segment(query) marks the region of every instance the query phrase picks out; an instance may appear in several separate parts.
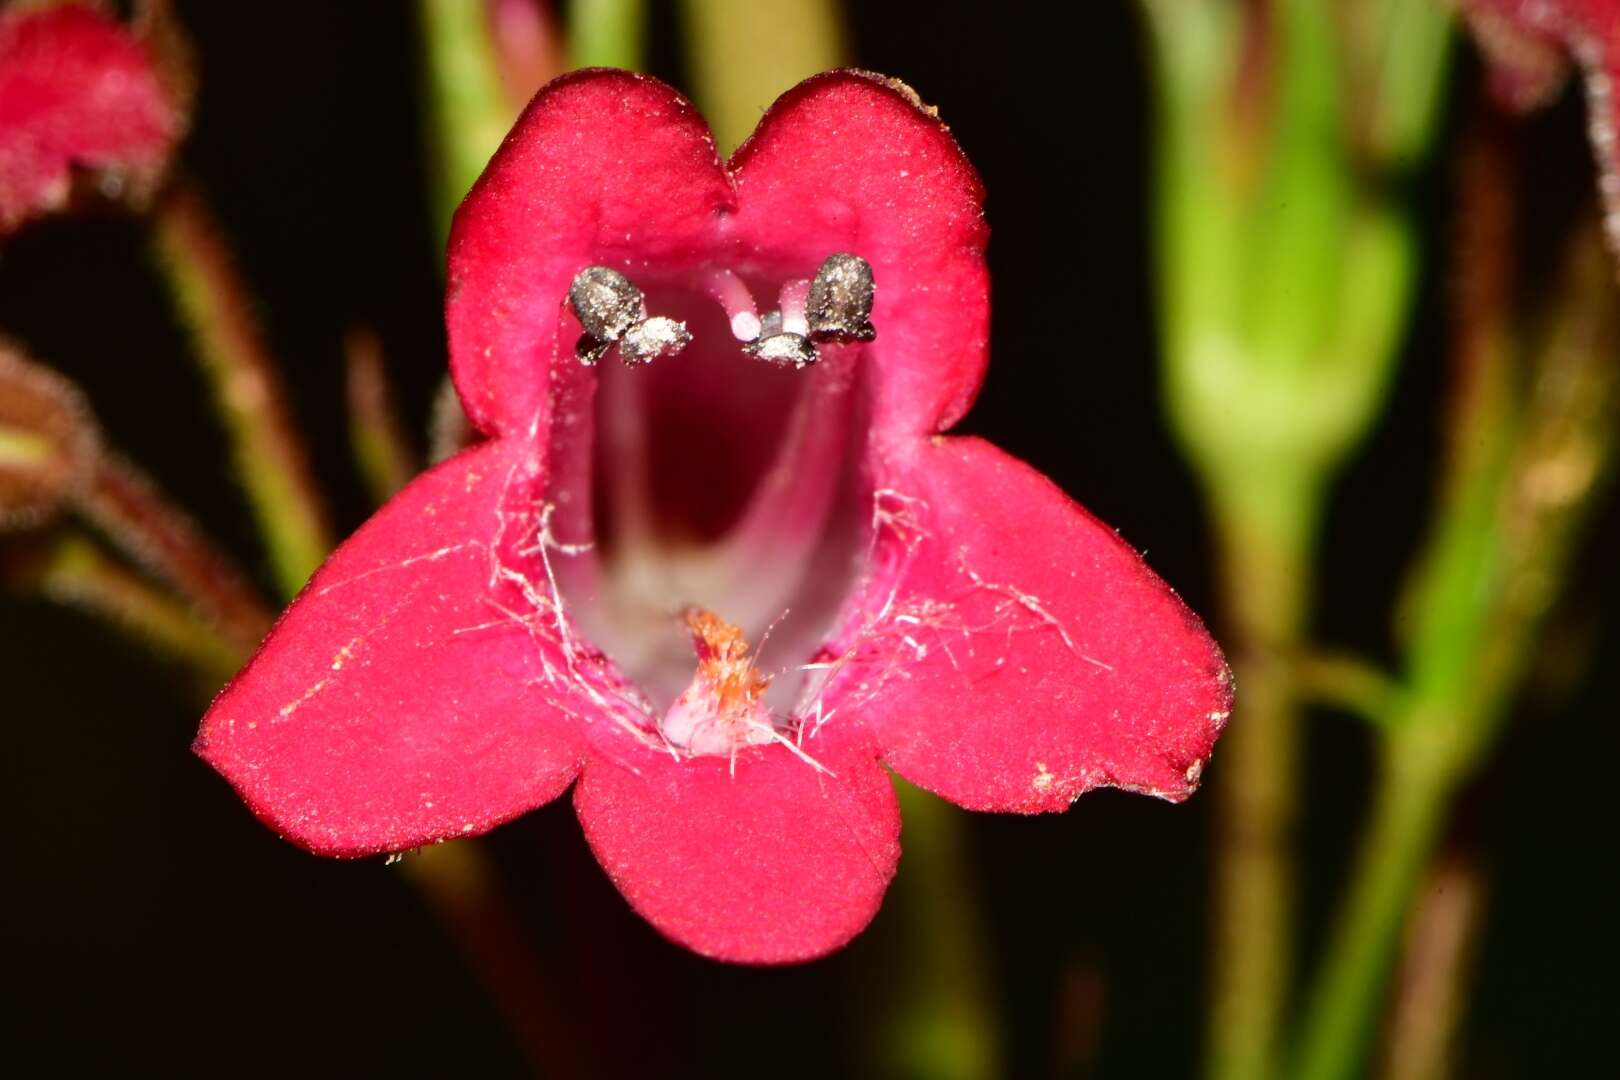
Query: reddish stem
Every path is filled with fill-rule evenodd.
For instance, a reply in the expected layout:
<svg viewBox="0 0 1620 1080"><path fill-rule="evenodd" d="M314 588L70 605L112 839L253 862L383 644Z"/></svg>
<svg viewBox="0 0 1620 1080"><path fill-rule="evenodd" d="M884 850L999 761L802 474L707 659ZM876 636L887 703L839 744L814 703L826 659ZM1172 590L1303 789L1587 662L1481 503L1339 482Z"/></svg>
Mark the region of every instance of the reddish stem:
<svg viewBox="0 0 1620 1080"><path fill-rule="evenodd" d="M474 841L460 841L424 849L406 858L401 867L433 909L479 977L532 1066L544 1077L570 1077L594 1075L581 1053L565 1011L541 975L536 955L513 909L507 904L495 870Z"/></svg>
<svg viewBox="0 0 1620 1080"><path fill-rule="evenodd" d="M247 653L258 645L272 622L271 616L230 560L206 539L187 515L169 503L152 481L129 462L109 452L100 458L93 482L79 497L79 512L114 540L120 549L183 596L197 612L213 623L230 643Z"/></svg>

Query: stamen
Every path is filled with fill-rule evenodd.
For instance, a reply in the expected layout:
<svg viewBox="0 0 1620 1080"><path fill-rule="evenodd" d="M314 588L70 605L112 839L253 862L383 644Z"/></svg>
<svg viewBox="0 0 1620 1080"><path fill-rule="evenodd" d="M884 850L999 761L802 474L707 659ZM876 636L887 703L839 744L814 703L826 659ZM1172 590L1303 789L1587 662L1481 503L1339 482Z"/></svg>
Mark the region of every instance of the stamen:
<svg viewBox="0 0 1620 1080"><path fill-rule="evenodd" d="M655 316L635 324L625 332L620 342L620 354L625 363L631 365L645 365L660 356L678 354L693 338L684 323L662 316Z"/></svg>
<svg viewBox="0 0 1620 1080"><path fill-rule="evenodd" d="M819 355L809 337L809 325L806 319L806 300L810 287L810 282L800 279L784 283L779 293L779 309L770 312L763 318L758 337L743 348L754 357L772 363L802 369L817 362Z"/></svg>
<svg viewBox="0 0 1620 1080"><path fill-rule="evenodd" d="M611 347L613 342L604 340L600 340L588 334L584 334L577 340L575 348L576 356L583 365L590 366L595 365Z"/></svg>
<svg viewBox="0 0 1620 1080"><path fill-rule="evenodd" d="M870 314L875 290L870 264L858 256L841 252L824 259L813 280L791 279L780 287L777 308L760 318L751 291L736 273L726 268L711 269L702 276L703 287L725 312L731 332L749 354L767 362L802 369L819 361L815 342L851 343L869 341L876 337ZM616 342L626 364L641 365L681 351L692 340L685 323L662 316L648 317L644 293L622 274L606 266L590 266L578 272L569 290L569 302L585 333L574 346L578 360L587 367L597 363Z"/></svg>
<svg viewBox="0 0 1620 1080"><path fill-rule="evenodd" d="M797 333L784 332L761 337L756 341L745 346L745 350L758 359L781 365L790 365L797 369L802 369L819 361L819 355L809 338Z"/></svg>
<svg viewBox="0 0 1620 1080"><path fill-rule="evenodd" d="M704 283L709 293L721 306L727 316L732 334L739 342L751 342L760 336L761 324L753 296L743 281L734 273L728 269L721 268L710 271L705 277Z"/></svg>
<svg viewBox="0 0 1620 1080"><path fill-rule="evenodd" d="M810 286L807 304L810 336L817 341L862 342L874 340L876 331L869 319L876 289L870 264L858 256L842 252L831 255L823 262Z"/></svg>
<svg viewBox="0 0 1620 1080"><path fill-rule="evenodd" d="M655 358L680 352L692 340L684 323L661 316L648 318L644 294L623 275L608 267L591 266L579 271L570 286L569 302L585 333L575 345L576 358L587 367L596 364L615 342L620 343L620 355L626 364L637 365L649 363Z"/></svg>
<svg viewBox="0 0 1620 1080"><path fill-rule="evenodd" d="M573 280L569 292L569 302L586 334L600 342L612 343L619 340L632 325L647 318L644 294L622 274L604 266L590 266L580 271Z"/></svg>

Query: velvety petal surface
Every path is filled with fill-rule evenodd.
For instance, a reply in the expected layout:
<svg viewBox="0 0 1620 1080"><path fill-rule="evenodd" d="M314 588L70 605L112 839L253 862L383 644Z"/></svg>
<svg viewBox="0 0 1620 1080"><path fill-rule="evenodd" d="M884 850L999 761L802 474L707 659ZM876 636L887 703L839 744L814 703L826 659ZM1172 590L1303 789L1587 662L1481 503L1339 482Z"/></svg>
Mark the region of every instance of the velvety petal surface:
<svg viewBox="0 0 1620 1080"><path fill-rule="evenodd" d="M582 737L543 688L531 634L500 611L491 571L512 501L523 500L534 454L515 439L472 448L413 482L336 552L279 622L252 662L219 696L204 720L195 750L231 781L257 815L288 839L321 854L358 856L481 832L559 795L573 779L583 755Z"/></svg>
<svg viewBox="0 0 1620 1080"><path fill-rule="evenodd" d="M889 467L881 544L886 564L874 580L883 593L867 601L882 614L863 628L853 657L823 695L829 727L855 718L875 732L885 760L908 779L970 809L1027 812L1062 810L1087 789L1110 785L1178 801L1192 792L1231 707L1231 681L1224 659L1198 619L1125 542L1032 468L977 439L941 439L920 444L916 454Z"/></svg>
<svg viewBox="0 0 1620 1080"><path fill-rule="evenodd" d="M877 287L873 315L879 334L865 350L877 378L877 409L873 425L881 432L932 432L945 429L966 411L981 381L987 356L989 288L983 253L989 234L982 213L983 189L978 177L945 125L903 84L864 72L844 70L809 78L779 98L731 162L739 200L737 230L747 237L770 240L812 266L835 250L855 252L871 263Z"/></svg>
<svg viewBox="0 0 1620 1080"><path fill-rule="evenodd" d="M591 69L555 79L537 94L458 210L449 243L447 311L453 378L470 417L484 431L511 431L546 422L548 372L559 350L571 359L574 340L557 341L562 307L572 277L587 264L613 264L631 269L648 261L681 262L707 250L717 215L733 201L708 128L689 103L660 81L622 71Z"/></svg>
<svg viewBox="0 0 1620 1080"><path fill-rule="evenodd" d="M180 109L158 79L150 52L113 21L83 6L67 5L40 10L0 12L0 235L33 216L61 205L68 198L75 168L105 172L123 186L143 184L162 168L184 124Z"/></svg>
<svg viewBox="0 0 1620 1080"><path fill-rule="evenodd" d="M899 853L899 813L891 782L866 739L819 739L804 747L828 772L820 771L779 745L741 751L733 774L727 760L715 756L679 762L652 750L591 759L575 791L576 809L591 848L631 905L667 937L704 955L737 963L785 963L815 958L843 945L870 922L894 873Z"/></svg>

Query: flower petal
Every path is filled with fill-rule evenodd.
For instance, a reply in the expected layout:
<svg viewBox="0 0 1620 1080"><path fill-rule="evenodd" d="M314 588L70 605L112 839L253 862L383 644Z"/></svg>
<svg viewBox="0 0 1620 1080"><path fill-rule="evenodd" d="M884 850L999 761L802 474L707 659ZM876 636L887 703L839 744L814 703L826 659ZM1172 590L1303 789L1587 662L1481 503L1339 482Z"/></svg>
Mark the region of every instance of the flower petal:
<svg viewBox="0 0 1620 1080"><path fill-rule="evenodd" d="M987 357L989 287L983 252L989 233L982 214L983 189L978 176L943 123L903 84L864 72L844 70L809 78L779 98L731 162L739 198L738 229L744 236L766 238L811 266L838 249L858 254L871 262L877 287L873 316L879 334L866 353L878 378L878 406L873 425L882 432L932 433L948 427L965 412L981 382Z"/></svg>
<svg viewBox="0 0 1620 1080"><path fill-rule="evenodd" d="M256 814L289 839L322 855L361 855L478 833L559 795L573 778L584 753L580 737L539 686L538 655L527 632L492 606L491 566L510 492L533 457L516 441L487 443L463 453L414 481L333 555L278 624L251 663L217 699L205 719L194 749L233 783Z"/></svg>
<svg viewBox="0 0 1620 1080"><path fill-rule="evenodd" d="M1620 0L1457 0L1468 17L1482 51L1492 63L1492 85L1513 105L1530 106L1550 100L1563 72L1549 48L1555 44L1576 61L1586 82L1588 118L1592 146L1600 173L1599 192L1603 200L1611 247L1620 243L1620 100L1614 92L1615 79L1620 79Z"/></svg>
<svg viewBox="0 0 1620 1080"><path fill-rule="evenodd" d="M687 102L662 82L626 72L593 68L559 78L539 91L456 214L449 245L448 321L453 377L469 416L485 432L515 431L546 420L548 373L556 352L560 307L573 277L586 263L637 263L708 245L717 211L732 204L732 192L706 125Z"/></svg>
<svg viewBox="0 0 1620 1080"><path fill-rule="evenodd" d="M710 957L741 963L785 963L812 959L841 947L871 921L894 872L899 853L899 813L891 782L867 741L846 739L839 746L826 739L806 747L829 772L820 771L779 745L740 752L733 776L726 759L714 757L677 761L651 750L614 759L592 756L575 792L576 809L593 852L633 907L671 940Z"/></svg>
<svg viewBox="0 0 1620 1080"><path fill-rule="evenodd" d="M878 507L887 518L879 542L889 567L873 577L883 594L868 601L884 613L866 625L853 655L822 697L828 726L858 718L875 733L886 761L908 779L970 809L1025 812L1061 810L1090 788L1111 785L1179 801L1192 792L1231 707L1231 681L1220 652L1196 617L1117 535L1073 503L1043 475L981 440L964 438L930 440L912 459L891 464Z"/></svg>
<svg viewBox="0 0 1620 1080"><path fill-rule="evenodd" d="M1568 67L1565 49L1553 25L1543 17L1532 22L1519 9L1521 0L1456 0L1487 63L1488 85L1498 100L1513 108L1524 110L1548 103L1563 86ZM1553 9L1543 9L1542 16L1554 14Z"/></svg>
<svg viewBox="0 0 1620 1080"><path fill-rule="evenodd" d="M184 124L180 108L159 82L149 51L113 21L79 4L41 10L0 12L0 234L68 200L74 167L104 171L123 187L144 186L161 170Z"/></svg>

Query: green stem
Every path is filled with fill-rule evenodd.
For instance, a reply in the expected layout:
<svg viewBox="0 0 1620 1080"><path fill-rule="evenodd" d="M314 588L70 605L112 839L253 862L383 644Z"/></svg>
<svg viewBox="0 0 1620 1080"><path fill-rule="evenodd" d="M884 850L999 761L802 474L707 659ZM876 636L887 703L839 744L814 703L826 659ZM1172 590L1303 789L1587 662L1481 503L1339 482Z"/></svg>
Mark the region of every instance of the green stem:
<svg viewBox="0 0 1620 1080"><path fill-rule="evenodd" d="M1450 787L1447 768L1434 755L1402 752L1407 744L1396 742L1389 747L1371 821L1351 880L1353 884L1319 976L1307 1001L1298 1058L1291 1075L1302 1080L1330 1080L1358 1075L1367 1055L1372 1031L1393 957L1392 945L1400 939L1413 892L1430 858L1444 819Z"/></svg>
<svg viewBox="0 0 1620 1080"><path fill-rule="evenodd" d="M728 153L752 132L767 107L783 92L810 75L845 63L838 5L828 0L684 0L683 6L695 96L713 130L722 153Z"/></svg>
<svg viewBox="0 0 1620 1080"><path fill-rule="evenodd" d="M1366 659L1354 655L1318 652L1298 658L1293 665L1294 676L1304 703L1334 707L1376 725L1388 723L1404 689L1398 680Z"/></svg>
<svg viewBox="0 0 1620 1080"><path fill-rule="evenodd" d="M296 594L333 546L306 451L290 413L275 363L251 314L247 291L199 196L179 184L166 197L154 218L156 248L179 310L195 337L195 353L212 388L232 446L235 465L260 526L277 582L285 596Z"/></svg>
<svg viewBox="0 0 1620 1080"><path fill-rule="evenodd" d="M925 1080L982 1080L1002 1074L998 1027L992 997L984 977L984 952L970 862L964 848L963 813L935 796L902 782L896 784L904 820L904 855L893 898L905 912L905 961L895 966L889 998L869 1032L889 1074Z"/></svg>
<svg viewBox="0 0 1620 1080"><path fill-rule="evenodd" d="M1451 5L1439 3L1412 3L1408 0L1373 0L1345 9L1350 18L1364 20L1359 28L1366 36L1359 51L1371 67L1362 83L1369 88L1355 107L1364 112L1360 131L1364 156L1390 169L1403 170L1417 166L1431 144L1443 115L1445 78L1455 46L1454 15Z"/></svg>
<svg viewBox="0 0 1620 1080"><path fill-rule="evenodd" d="M1209 1077L1272 1076L1277 1062L1293 964L1296 886L1292 847L1301 738L1299 694L1286 659L1297 651L1306 629L1311 591L1311 555L1322 497L1319 483L1303 473L1251 473L1210 482L1218 541L1228 643L1239 693L1238 707L1221 744L1214 779L1217 808L1211 989L1206 1065Z"/></svg>
<svg viewBox="0 0 1620 1080"><path fill-rule="evenodd" d="M481 0L420 0L419 6L437 167L434 206L439 238L447 236L454 211L483 170L512 123L517 110L508 99L500 78L486 4Z"/></svg>
<svg viewBox="0 0 1620 1080"><path fill-rule="evenodd" d="M90 613L130 633L133 637L190 664L211 692L237 670L247 653L143 577L117 562L87 537L64 532L40 552L14 556L4 575L12 586L36 592L52 601Z"/></svg>
<svg viewBox="0 0 1620 1080"><path fill-rule="evenodd" d="M643 0L572 0L568 5L567 24L572 64L577 67L612 67L637 70L642 62L645 15Z"/></svg>

